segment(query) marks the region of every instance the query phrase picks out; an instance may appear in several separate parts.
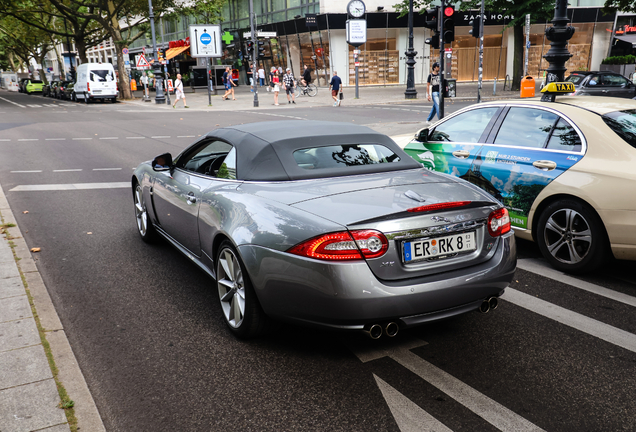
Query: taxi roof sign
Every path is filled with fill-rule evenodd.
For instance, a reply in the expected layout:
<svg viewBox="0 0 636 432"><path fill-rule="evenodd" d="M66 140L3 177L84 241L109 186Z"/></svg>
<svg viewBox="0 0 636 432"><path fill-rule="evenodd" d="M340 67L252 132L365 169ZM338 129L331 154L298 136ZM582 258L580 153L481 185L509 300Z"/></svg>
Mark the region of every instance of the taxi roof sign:
<svg viewBox="0 0 636 432"><path fill-rule="evenodd" d="M574 93L576 90L574 84L570 82L551 82L545 86L540 90L543 95L541 101L547 101L554 102L557 94L567 94Z"/></svg>

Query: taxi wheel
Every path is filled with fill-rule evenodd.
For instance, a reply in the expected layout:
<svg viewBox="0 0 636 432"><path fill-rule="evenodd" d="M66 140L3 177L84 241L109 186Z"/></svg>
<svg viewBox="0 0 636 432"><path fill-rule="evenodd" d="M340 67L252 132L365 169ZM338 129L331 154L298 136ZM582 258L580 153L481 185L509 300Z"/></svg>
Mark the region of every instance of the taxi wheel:
<svg viewBox="0 0 636 432"><path fill-rule="evenodd" d="M598 268L611 257L608 240L602 221L594 211L587 205L574 200L564 200L550 204L541 214L538 221L537 242L542 253L552 266L562 271L575 274L589 272Z"/></svg>

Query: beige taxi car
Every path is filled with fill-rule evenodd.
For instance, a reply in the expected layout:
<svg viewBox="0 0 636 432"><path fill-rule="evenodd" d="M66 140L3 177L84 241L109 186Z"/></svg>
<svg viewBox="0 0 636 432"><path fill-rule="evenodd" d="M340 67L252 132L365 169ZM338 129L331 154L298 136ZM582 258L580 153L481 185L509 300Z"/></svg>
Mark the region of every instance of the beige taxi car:
<svg viewBox="0 0 636 432"><path fill-rule="evenodd" d="M446 117L441 121L418 132L404 150L430 169L460 177L486 190L502 202L509 212L513 228L517 237L537 242L542 254L555 268L572 273L580 273L596 269L612 257L625 260L636 260L636 100L558 94L553 102L536 99L496 101L473 105Z"/></svg>

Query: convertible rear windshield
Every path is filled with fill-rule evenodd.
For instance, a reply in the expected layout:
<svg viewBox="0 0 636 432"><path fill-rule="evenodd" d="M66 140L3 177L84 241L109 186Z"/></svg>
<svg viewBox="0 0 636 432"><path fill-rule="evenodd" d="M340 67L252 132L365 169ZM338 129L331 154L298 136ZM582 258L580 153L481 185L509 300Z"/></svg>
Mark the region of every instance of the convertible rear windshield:
<svg viewBox="0 0 636 432"><path fill-rule="evenodd" d="M345 168L355 166L382 164L392 163L400 161L399 156L385 146L377 144L344 144L336 145L307 148L294 151L293 155L295 160L299 167L306 169L337 168Z"/></svg>
<svg viewBox="0 0 636 432"><path fill-rule="evenodd" d="M627 143L636 148L636 110L624 110L609 113L602 116L603 119L608 126Z"/></svg>

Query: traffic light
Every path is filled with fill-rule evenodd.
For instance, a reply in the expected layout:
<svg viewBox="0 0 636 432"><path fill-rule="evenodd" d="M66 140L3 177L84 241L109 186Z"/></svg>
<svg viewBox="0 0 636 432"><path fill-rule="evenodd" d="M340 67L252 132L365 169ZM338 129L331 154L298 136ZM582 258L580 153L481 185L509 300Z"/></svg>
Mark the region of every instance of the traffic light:
<svg viewBox="0 0 636 432"><path fill-rule="evenodd" d="M454 15L455 10L452 6L448 6L444 8L443 15L443 30L444 32L443 39L445 43L450 43L454 41L455 32Z"/></svg>
<svg viewBox="0 0 636 432"><path fill-rule="evenodd" d="M437 33L432 36L432 37L426 39L425 42L425 43L430 45L432 49L439 49L439 41L440 43L439 33Z"/></svg>
<svg viewBox="0 0 636 432"><path fill-rule="evenodd" d="M478 38L480 37L480 29L482 17L478 16L469 22L469 25L473 27L472 28L469 32L473 37Z"/></svg>
<svg viewBox="0 0 636 432"><path fill-rule="evenodd" d="M265 42L261 40L258 40L257 43L257 58L260 59L265 58L264 47Z"/></svg>
<svg viewBox="0 0 636 432"><path fill-rule="evenodd" d="M246 43L246 52L247 56L251 58L252 55L254 50L254 44L252 40L248 40Z"/></svg>
<svg viewBox="0 0 636 432"><path fill-rule="evenodd" d="M424 26L425 27L433 30L433 35L425 40L425 43L430 45L433 49L439 49L440 36L439 33L439 22L438 20L440 7L438 5L437 7L426 10L426 16Z"/></svg>

